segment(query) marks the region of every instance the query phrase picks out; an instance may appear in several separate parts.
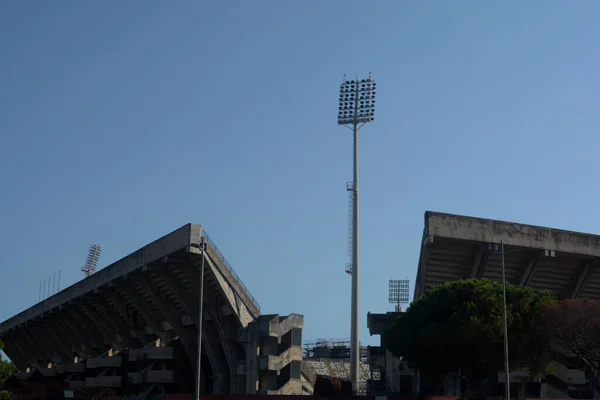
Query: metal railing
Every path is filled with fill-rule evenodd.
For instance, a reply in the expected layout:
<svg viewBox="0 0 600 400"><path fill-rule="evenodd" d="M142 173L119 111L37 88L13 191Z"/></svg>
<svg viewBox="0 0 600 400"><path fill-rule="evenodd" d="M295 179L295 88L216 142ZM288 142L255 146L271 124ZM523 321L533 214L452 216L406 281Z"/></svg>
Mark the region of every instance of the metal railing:
<svg viewBox="0 0 600 400"><path fill-rule="evenodd" d="M202 235L208 243L214 250L221 259L223 263L228 269L231 274L244 293L250 300L254 304L252 304L257 311L260 315L260 306L257 301L250 292L241 280L227 260L209 236L202 230Z"/></svg>

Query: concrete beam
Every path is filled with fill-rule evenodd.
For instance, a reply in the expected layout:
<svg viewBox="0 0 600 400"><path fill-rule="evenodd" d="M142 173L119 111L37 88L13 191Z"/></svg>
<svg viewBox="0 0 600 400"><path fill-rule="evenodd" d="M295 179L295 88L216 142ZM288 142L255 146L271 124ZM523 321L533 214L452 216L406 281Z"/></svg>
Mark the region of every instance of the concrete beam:
<svg viewBox="0 0 600 400"><path fill-rule="evenodd" d="M70 312L66 311L60 315L61 323L70 334L76 339L75 343L79 344L79 348L85 353L86 357L92 356L96 356L98 354L94 349L94 343L85 339L84 336L83 331L80 327L77 318L74 318Z"/></svg>
<svg viewBox="0 0 600 400"><path fill-rule="evenodd" d="M109 306L102 296L96 296L94 299L94 304L99 312L102 314L103 319L105 319L110 326L112 331L118 335L122 339L123 343L126 347L132 347L131 329L123 323L121 318L119 318L119 314L115 314L109 311Z"/></svg>
<svg viewBox="0 0 600 400"><path fill-rule="evenodd" d="M235 374L237 364L231 350L231 344L227 338L232 336L226 334L220 322L220 318L222 318L217 310L221 307L216 303L213 308L210 301L205 301L205 311L211 318L210 323L214 324L217 334L219 340L224 352L229 372L228 375ZM187 295L187 291L184 290L182 283L175 280L171 274L157 274L166 285L170 293L176 297L179 303L185 307L193 317L195 325L198 326L198 314L199 302L191 300ZM211 293L207 289L204 293Z"/></svg>
<svg viewBox="0 0 600 400"><path fill-rule="evenodd" d="M426 289L427 271L428 268L429 252L425 249L434 242L434 237L424 233L422 241L421 249L419 257L417 276L417 281L415 285L414 300L421 296L420 295L424 293Z"/></svg>
<svg viewBox="0 0 600 400"><path fill-rule="evenodd" d="M217 336L212 328L207 322L209 318L208 311L203 314L202 347L202 353L205 354L209 362L214 376L222 375L224 370L223 359L217 350L218 342ZM180 267L180 272L188 282L192 289L192 293L200 294L199 276L194 276L192 270L199 272L196 265L185 265ZM195 326L199 327L199 318L198 314L199 306L199 300L194 296L188 297L184 294L180 297L192 312L191 315ZM209 284L210 280L205 277L204 282L205 286L204 295L204 309L205 311L211 307L215 300L215 295L213 286ZM196 372L197 358L195 355L192 360L194 369ZM205 268L205 274L209 275L208 268Z"/></svg>
<svg viewBox="0 0 600 400"><path fill-rule="evenodd" d="M592 259L588 259L580 263L575 273L574 273L561 297L564 298L570 298L572 299L580 297L584 290L587 284L594 269L600 268L600 258L594 258Z"/></svg>
<svg viewBox="0 0 600 400"><path fill-rule="evenodd" d="M104 320L97 315L93 311L84 299L80 299L75 305L76 309L91 322L86 331L91 335L94 335L98 337L97 341L102 343L103 347L109 346L115 349L118 345L111 332L106 328Z"/></svg>
<svg viewBox="0 0 600 400"><path fill-rule="evenodd" d="M107 326L107 322L105 318L95 311L92 307L91 301L82 298L81 300L77 302L77 305L82 312L92 321L94 327L96 327L98 332L102 335L104 339L104 343L109 345L115 349L122 349L122 345L116 340L116 333L111 331L109 327Z"/></svg>
<svg viewBox="0 0 600 400"><path fill-rule="evenodd" d="M221 321L224 318L219 313L218 309L213 308L209 308L208 311L212 318L211 322L215 327L218 337L225 354L225 356L230 373L227 375L235 375L237 366L237 361L233 354L231 350L232 343L228 338L232 335L228 335L223 328Z"/></svg>
<svg viewBox="0 0 600 400"><path fill-rule="evenodd" d="M129 314L123 305L121 297L113 291L106 293L107 299L107 304L115 310L122 317L125 322L135 334L142 347L149 343L147 336L144 330L139 328L136 323Z"/></svg>
<svg viewBox="0 0 600 400"><path fill-rule="evenodd" d="M514 284L522 286L529 286L532 280L536 270L536 266L539 265L538 261L544 258L555 258L555 252L550 250L540 250L538 251L530 252L526 260L521 267L518 274L515 279Z"/></svg>
<svg viewBox="0 0 600 400"><path fill-rule="evenodd" d="M153 312L146 307L146 305L139 301L138 298L139 295L136 291L130 279L128 283L124 288L125 292L133 304L140 314L147 325L149 326L156 337L162 340L166 340L167 336L160 327L160 321L156 321L153 316Z"/></svg>
<svg viewBox="0 0 600 400"><path fill-rule="evenodd" d="M26 360L27 359L28 363L27 367L32 367L39 368L42 364L41 360L38 353L33 346L28 345L28 340L25 335L19 335L17 336L13 336L13 341L25 355Z"/></svg>
<svg viewBox="0 0 600 400"><path fill-rule="evenodd" d="M68 307L67 312L69 317L68 322L71 326L74 332L80 334L82 338L82 344L91 345L91 355L95 357L102 353L106 350L107 346L102 335L94 327L94 321L86 317L85 313L77 312L75 307Z"/></svg>
<svg viewBox="0 0 600 400"><path fill-rule="evenodd" d="M206 236L206 257L207 261L214 266L219 273L215 274L223 283L226 282L228 287L229 287L236 293L238 300L244 303L244 307L250 315L250 321L256 319L260 314L260 307L228 263L211 240ZM202 257L204 256L201 250L191 247L190 252L194 251ZM242 321L242 323L245 327L248 324Z"/></svg>
<svg viewBox="0 0 600 400"><path fill-rule="evenodd" d="M30 324L29 329L23 330L22 336L26 341L26 345L33 350L36 360L39 364L45 368L48 363L52 361L50 357L47 356L46 348L42 345L34 334L31 329L33 323Z"/></svg>
<svg viewBox="0 0 600 400"><path fill-rule="evenodd" d="M66 340L61 340L65 343L64 347L68 347L71 353L70 361L75 356L82 358L86 358L89 354L82 341L72 330L64 321L64 313L59 311L55 318L50 323L50 328L56 339L60 340L59 337L66 338Z"/></svg>
<svg viewBox="0 0 600 400"><path fill-rule="evenodd" d="M5 352L11 360L16 365L19 370L23 370L31 365L27 357L27 356L19 346L16 340L11 336L5 337Z"/></svg>
<svg viewBox="0 0 600 400"><path fill-rule="evenodd" d="M473 265L471 269L470 278L481 279L483 276L487 262L490 253L485 250L483 246L476 246L474 253L474 260Z"/></svg>
<svg viewBox="0 0 600 400"><path fill-rule="evenodd" d="M24 370L29 367L34 367L38 365L31 353L28 349L23 347L22 343L18 338L13 338L12 340L17 351L19 355L23 360L24 362L22 370Z"/></svg>
<svg viewBox="0 0 600 400"><path fill-rule="evenodd" d="M253 312L246 307L246 303L243 298L240 297L240 294L235 287L230 284L226 276L222 275L222 271L213 262L211 256L205 259L205 269L209 269L212 278L217 282L220 289L219 294L222 294L231 310L235 313L243 328L255 319Z"/></svg>
<svg viewBox="0 0 600 400"><path fill-rule="evenodd" d="M181 342L190 362L193 362L196 358L194 350L194 343L189 331L182 326L179 316L168 300L161 297L158 291L151 282L144 280L138 280L141 286L150 296L152 300L180 338Z"/></svg>
<svg viewBox="0 0 600 400"><path fill-rule="evenodd" d="M140 269L142 266L179 251L187 251L192 243L196 243L200 240L201 232L200 225L187 224L173 232L147 245L126 257L104 268L85 279L67 288L0 324L0 336L5 332L54 309L78 298L108 284Z"/></svg>
<svg viewBox="0 0 600 400"><path fill-rule="evenodd" d="M50 319L47 320L40 323L41 324L34 325L30 328L32 333L47 352L52 355L50 357L53 363L57 363L61 361L61 360L70 356L70 351L64 349L63 345L64 341L57 340L53 334L52 330L50 327ZM42 323L46 329L42 330L40 326ZM49 352L48 349L52 349ZM55 352L51 353L52 350Z"/></svg>
<svg viewBox="0 0 600 400"><path fill-rule="evenodd" d="M74 353L72 348L69 344L74 342L72 339L72 335L66 335L62 334L62 340L57 336L57 332L59 332L59 328L56 323L57 318L60 316L57 312L53 317L48 320L46 324L46 333L50 338L61 354L61 358L69 360L73 358Z"/></svg>
<svg viewBox="0 0 600 400"><path fill-rule="evenodd" d="M508 222L427 211L425 215L425 230L426 234L440 237L486 243L498 243L502 242L507 246L545 250L546 249L557 252L583 255L593 257L600 257L600 236L575 232Z"/></svg>

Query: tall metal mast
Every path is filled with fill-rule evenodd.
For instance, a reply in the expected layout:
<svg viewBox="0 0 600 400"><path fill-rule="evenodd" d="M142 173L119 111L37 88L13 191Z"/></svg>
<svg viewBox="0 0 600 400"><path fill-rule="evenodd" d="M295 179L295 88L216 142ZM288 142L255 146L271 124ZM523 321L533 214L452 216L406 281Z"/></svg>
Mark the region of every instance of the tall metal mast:
<svg viewBox="0 0 600 400"><path fill-rule="evenodd" d="M359 327L359 263L358 252L359 248L358 223L358 131L364 124L374 120L376 85L370 76L366 79L344 80L340 86L338 117L338 124L353 130L353 181L347 185L347 190L351 192L352 202L351 264L346 266L346 272L352 276L351 314L351 337L350 360L350 376L354 393L358 392L360 354Z"/></svg>

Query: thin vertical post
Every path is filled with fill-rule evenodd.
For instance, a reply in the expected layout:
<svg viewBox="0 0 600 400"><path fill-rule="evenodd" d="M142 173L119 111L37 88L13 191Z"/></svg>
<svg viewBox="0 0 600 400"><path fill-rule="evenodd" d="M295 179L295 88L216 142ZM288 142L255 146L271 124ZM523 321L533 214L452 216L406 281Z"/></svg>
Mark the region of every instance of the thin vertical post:
<svg viewBox="0 0 600 400"><path fill-rule="evenodd" d="M58 291L60 291L60 286L61 274L61 270L59 270L58 281Z"/></svg>
<svg viewBox="0 0 600 400"><path fill-rule="evenodd" d="M42 281L40 281L40 285L38 297L38 302L42 301L41 300L42 292Z"/></svg>
<svg viewBox="0 0 600 400"><path fill-rule="evenodd" d="M505 264L505 258L504 245L501 241L501 254L503 295L503 312L504 334L504 358L505 380L505 399L510 400L509 358L508 351L509 351L508 344L508 328L507 317L506 294L506 287Z"/></svg>
<svg viewBox="0 0 600 400"><path fill-rule="evenodd" d="M200 275L199 309L198 316L199 316L198 327L198 334L197 363L195 395L195 400L200 400L201 380L201 367L202 345L203 317L203 303L204 281L205 258L206 256L206 241L203 237L201 240L202 255Z"/></svg>
<svg viewBox="0 0 600 400"><path fill-rule="evenodd" d="M53 280L52 288L53 294L56 293L56 273L54 273Z"/></svg>
<svg viewBox="0 0 600 400"><path fill-rule="evenodd" d="M360 355L359 336L359 256L358 251L359 247L358 224L359 213L358 210L359 205L358 200L358 130L358 124L356 121L353 126L353 218L352 247L352 269L351 318L351 328L350 375L354 393L357 393L359 389L358 384ZM358 108L358 100L354 105ZM356 86L358 91L358 80Z"/></svg>

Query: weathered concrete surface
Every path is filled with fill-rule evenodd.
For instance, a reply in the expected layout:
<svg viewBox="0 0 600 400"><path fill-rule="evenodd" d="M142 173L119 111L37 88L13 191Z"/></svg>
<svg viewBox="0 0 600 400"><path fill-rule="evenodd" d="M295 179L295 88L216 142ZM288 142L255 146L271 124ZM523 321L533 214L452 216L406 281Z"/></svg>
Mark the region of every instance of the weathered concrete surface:
<svg viewBox="0 0 600 400"><path fill-rule="evenodd" d="M246 384L246 394L303 394L302 367L302 330L304 326L304 316L297 314L290 314L289 316L269 315L262 315L239 332L240 341L245 343L246 361L246 367L257 366L257 368L248 368Z"/></svg>
<svg viewBox="0 0 600 400"><path fill-rule="evenodd" d="M560 297L583 297L600 298L600 236L537 226L427 211L425 215L424 227L414 294L415 298L419 297L424 291L442 283L464 278L484 278L494 280L501 280L501 258L498 252L500 242L505 245L505 255L506 277L510 283L532 287L539 290L544 289L550 290Z"/></svg>
<svg viewBox="0 0 600 400"><path fill-rule="evenodd" d="M200 283L200 267L204 262L204 279L202 373L212 393L243 393L246 376L238 372L238 361L245 361L244 344L237 341L239 331L260 315L260 308L213 242L209 241L199 225L188 224L0 324L0 338L5 342L5 352L22 372L30 369L68 372L75 363L86 365L85 375L72 378L73 384L84 382L91 387L111 387L122 383L93 377L99 367L117 369L122 359L119 354L142 352L146 357L141 359L145 371L128 371L135 375L153 376L154 372L168 367L167 358L155 357L157 352L176 359L176 369L160 376L183 382L182 391L193 391L194 370L196 366ZM170 349L150 351L152 347L166 348ZM207 241L205 253L200 243ZM152 383L143 378L139 384Z"/></svg>
<svg viewBox="0 0 600 400"><path fill-rule="evenodd" d="M201 232L201 226L188 224L153 242L105 268L87 278L72 285L26 310L5 321L0 324L0 337L4 332L17 327L22 323L40 316L58 307L86 294L92 293L96 290L142 267L163 257L182 249L187 249L191 243L196 243L200 240Z"/></svg>
<svg viewBox="0 0 600 400"><path fill-rule="evenodd" d="M426 211L425 216L425 231L427 236L441 237L487 243L499 243L503 241L505 245L536 249L548 249L560 252L600 257L600 235L596 235L522 224L494 220Z"/></svg>

